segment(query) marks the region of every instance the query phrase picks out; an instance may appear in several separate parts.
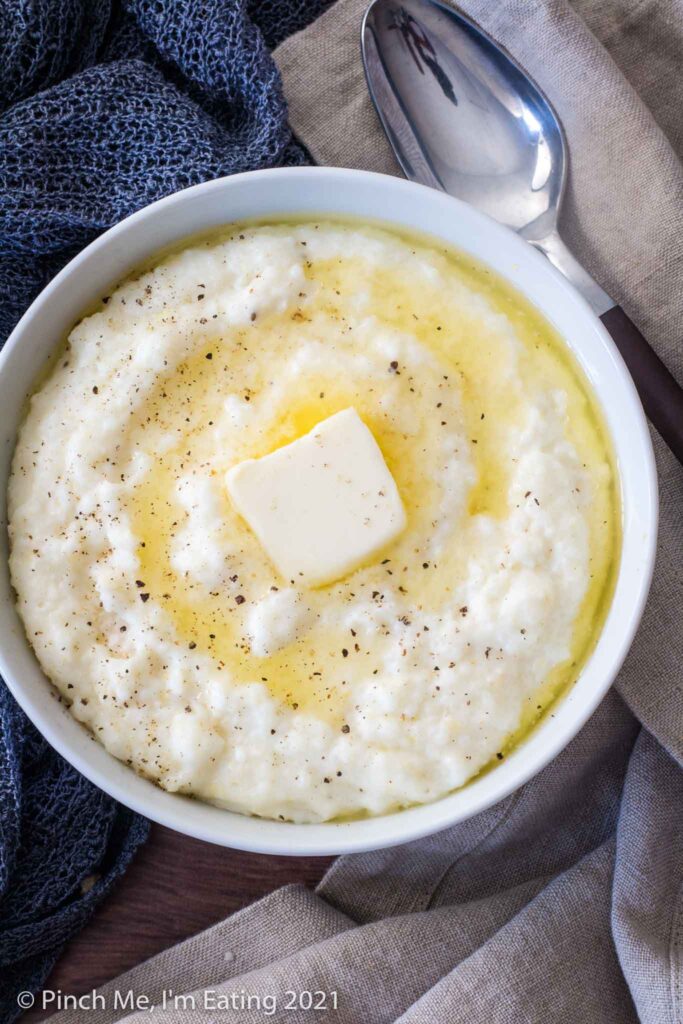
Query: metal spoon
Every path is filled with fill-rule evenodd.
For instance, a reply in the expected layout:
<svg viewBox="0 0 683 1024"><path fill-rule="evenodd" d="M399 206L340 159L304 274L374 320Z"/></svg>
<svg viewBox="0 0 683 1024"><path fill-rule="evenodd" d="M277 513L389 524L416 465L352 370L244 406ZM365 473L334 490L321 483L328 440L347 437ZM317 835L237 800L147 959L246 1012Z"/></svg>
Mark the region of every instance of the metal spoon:
<svg viewBox="0 0 683 1024"><path fill-rule="evenodd" d="M460 198L512 229L546 255L588 301L615 341L634 379L648 417L679 460L683 463L683 390L622 309L601 288L564 245L556 226L566 180L566 144L560 121L547 98L519 66L475 24L438 0L375 0L367 10L362 27L362 54L370 94L398 161L407 177Z"/></svg>

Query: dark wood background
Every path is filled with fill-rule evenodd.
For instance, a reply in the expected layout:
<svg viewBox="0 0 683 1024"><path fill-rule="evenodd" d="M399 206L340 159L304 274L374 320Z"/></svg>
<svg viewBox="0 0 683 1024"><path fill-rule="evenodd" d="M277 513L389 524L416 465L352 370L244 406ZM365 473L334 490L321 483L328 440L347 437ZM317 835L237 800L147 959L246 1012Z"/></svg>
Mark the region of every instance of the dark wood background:
<svg viewBox="0 0 683 1024"><path fill-rule="evenodd" d="M295 882L313 886L318 882L333 858L285 858L245 853L216 846L186 837L154 824L149 841L137 854L127 873L87 926L67 946L45 988L78 995L89 991L165 949L213 924L280 886ZM42 1020L49 1014L35 1009L22 1017L23 1024Z"/></svg>

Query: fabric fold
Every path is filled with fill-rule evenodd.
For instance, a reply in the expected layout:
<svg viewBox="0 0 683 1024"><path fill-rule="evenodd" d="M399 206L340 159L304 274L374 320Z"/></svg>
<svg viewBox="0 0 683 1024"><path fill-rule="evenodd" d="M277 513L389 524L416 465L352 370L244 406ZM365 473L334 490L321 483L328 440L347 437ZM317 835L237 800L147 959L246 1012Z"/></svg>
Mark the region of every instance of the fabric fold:
<svg viewBox="0 0 683 1024"><path fill-rule="evenodd" d="M616 838L617 859L612 897L612 927L621 966L634 997L640 1020L645 1024L674 1024L683 1018L683 773L652 736L642 730L628 768Z"/></svg>
<svg viewBox="0 0 683 1024"><path fill-rule="evenodd" d="M182 997L187 996L187 1017L179 1016L178 1020L207 1021L215 1018L202 995L203 991L234 993L237 998L245 987L245 977L268 971L270 967L320 946L353 927L353 922L301 885L290 885L282 888L177 946L163 952L97 990L102 1002L87 1014L91 1024L113 1024L118 1021L170 1019L168 1013L184 1008ZM151 1008L131 1015L126 1004L127 993L147 996ZM82 1010L65 1011L50 1018L62 1024L82 1024ZM275 990L259 989L257 983L250 983L249 990L262 998ZM235 1019L244 1019L238 1006ZM197 1016L199 1010L210 1016ZM231 1019L221 1012L220 1019ZM176 1006L173 995L179 997Z"/></svg>

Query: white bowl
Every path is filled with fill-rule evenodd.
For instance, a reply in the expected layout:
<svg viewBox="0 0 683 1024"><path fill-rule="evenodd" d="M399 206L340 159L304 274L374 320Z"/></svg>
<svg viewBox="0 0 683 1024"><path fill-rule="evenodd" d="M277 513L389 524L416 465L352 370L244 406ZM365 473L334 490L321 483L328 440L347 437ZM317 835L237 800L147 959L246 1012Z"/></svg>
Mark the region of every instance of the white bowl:
<svg viewBox="0 0 683 1024"><path fill-rule="evenodd" d="M610 337L579 294L530 245L472 208L437 191L392 177L344 169L300 168L247 173L205 183L159 201L113 227L80 253L43 291L23 317L0 354L0 507L5 518L7 477L16 434L26 396L49 355L85 307L152 254L185 237L232 221L290 214L345 215L382 220L431 235L468 252L507 279L545 314L570 345L602 404L617 456L623 514L623 551L613 601L597 646L574 686L522 744L494 770L439 801L384 816L349 822L299 825L247 817L161 790L107 753L56 699L35 657L16 613L7 567L7 530L0 526L0 671L19 703L48 741L86 777L118 800L155 821L198 838L241 849L275 854L324 855L385 847L433 833L476 814L508 795L546 765L577 733L609 689L627 653L642 614L652 574L657 530L657 481L648 429L634 385Z"/></svg>

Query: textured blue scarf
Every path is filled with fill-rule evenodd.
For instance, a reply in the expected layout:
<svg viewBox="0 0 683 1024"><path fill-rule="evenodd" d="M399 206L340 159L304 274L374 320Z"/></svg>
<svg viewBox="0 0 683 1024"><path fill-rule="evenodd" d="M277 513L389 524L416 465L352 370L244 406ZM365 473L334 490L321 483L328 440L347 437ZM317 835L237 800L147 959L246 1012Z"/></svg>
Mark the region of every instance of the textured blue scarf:
<svg viewBox="0 0 683 1024"><path fill-rule="evenodd" d="M306 162L306 154L291 136L278 74L268 49L319 14L328 0L0 0L0 342L4 339L36 294L68 259L103 230L139 208L167 194L204 180L249 169ZM82 926L124 870L147 835L148 823L116 804L69 767L37 734L0 681L0 1022L11 1022L18 1013L17 992L40 988L66 940Z"/></svg>

